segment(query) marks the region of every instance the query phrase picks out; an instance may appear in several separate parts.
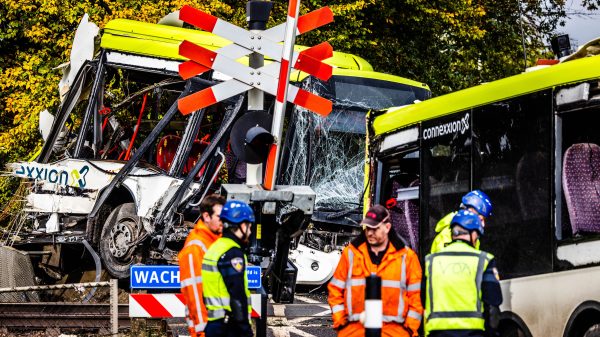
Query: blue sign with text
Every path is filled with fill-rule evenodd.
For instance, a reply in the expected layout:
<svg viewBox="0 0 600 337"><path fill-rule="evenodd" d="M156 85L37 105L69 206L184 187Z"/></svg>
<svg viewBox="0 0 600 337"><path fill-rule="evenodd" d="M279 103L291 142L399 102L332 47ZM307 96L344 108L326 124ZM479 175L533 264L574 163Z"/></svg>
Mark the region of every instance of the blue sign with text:
<svg viewBox="0 0 600 337"><path fill-rule="evenodd" d="M250 289L254 289L261 288L262 284L261 279L261 268L258 266L247 266L247 270L246 270L248 282L248 288Z"/></svg>
<svg viewBox="0 0 600 337"><path fill-rule="evenodd" d="M130 280L130 289L180 289L180 277L179 266L171 265L135 265L130 268L131 273ZM261 268L258 266L247 266L248 289L254 289L261 288L262 284L261 279Z"/></svg>
<svg viewBox="0 0 600 337"><path fill-rule="evenodd" d="M130 280L130 289L180 289L180 279L179 266L173 265L135 265L130 268L131 273Z"/></svg>

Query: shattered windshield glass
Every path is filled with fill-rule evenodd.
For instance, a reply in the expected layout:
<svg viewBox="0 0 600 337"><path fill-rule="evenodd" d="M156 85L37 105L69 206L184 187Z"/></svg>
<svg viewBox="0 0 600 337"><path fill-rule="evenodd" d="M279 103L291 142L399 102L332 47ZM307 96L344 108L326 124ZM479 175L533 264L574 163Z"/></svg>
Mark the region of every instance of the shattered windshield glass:
<svg viewBox="0 0 600 337"><path fill-rule="evenodd" d="M333 101L333 111L328 117L324 118L296 106L291 116L286 145L289 155L282 179L285 184L310 186L316 191L316 209L323 211L336 211L356 208L362 199L364 171L365 148L366 112L371 109L379 109L410 104L417 100L425 100L428 96L428 91L422 88L388 81L348 76L334 76L326 83L310 78L305 81L305 88Z"/></svg>

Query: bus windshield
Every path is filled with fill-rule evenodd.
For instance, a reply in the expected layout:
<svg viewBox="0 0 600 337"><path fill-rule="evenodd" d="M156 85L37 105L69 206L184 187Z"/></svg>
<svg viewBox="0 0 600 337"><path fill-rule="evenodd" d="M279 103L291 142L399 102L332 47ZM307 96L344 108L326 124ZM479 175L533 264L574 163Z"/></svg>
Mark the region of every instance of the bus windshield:
<svg viewBox="0 0 600 337"><path fill-rule="evenodd" d="M401 106L414 103L416 100L421 101L429 98L429 91L425 89L401 83L394 82L376 79L346 76L335 76L330 80L329 85L324 88L324 92L325 96L330 95L335 104L334 109L341 109L348 108L352 109L379 110L395 106Z"/></svg>
<svg viewBox="0 0 600 337"><path fill-rule="evenodd" d="M334 76L326 83L311 78L304 84L312 91L334 102L332 114L324 118L298 108L292 115L292 126L287 137L287 145L290 149L283 180L287 184L306 184L312 187L317 194L316 209L325 212L335 212L358 209L363 191L364 165L364 136L366 128L366 112L371 109L381 109L385 107L411 104L429 98L429 91L425 88L391 81L354 76Z"/></svg>

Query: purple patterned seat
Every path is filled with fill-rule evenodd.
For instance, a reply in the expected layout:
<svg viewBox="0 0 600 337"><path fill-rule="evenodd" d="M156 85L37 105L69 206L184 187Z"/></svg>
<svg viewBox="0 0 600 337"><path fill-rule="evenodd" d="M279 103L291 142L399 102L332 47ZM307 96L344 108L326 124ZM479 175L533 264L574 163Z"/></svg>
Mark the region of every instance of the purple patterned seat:
<svg viewBox="0 0 600 337"><path fill-rule="evenodd" d="M563 161L563 178L562 182L568 210L573 234L590 233L600 233L600 145L589 143L580 143L570 146L565 153Z"/></svg>
<svg viewBox="0 0 600 337"><path fill-rule="evenodd" d="M402 201L399 201L397 205L390 210L393 227L396 231L408 244L413 250L418 251L419 237L419 207L418 200L406 200ZM394 180L392 184L392 198L396 199L398 189L406 187L401 185L398 181ZM414 187L419 185L419 181L418 179L410 183L408 187Z"/></svg>
<svg viewBox="0 0 600 337"><path fill-rule="evenodd" d="M225 162L228 172L228 183L241 183L245 182L247 171L246 163L236 158L232 151L224 151L225 158Z"/></svg>

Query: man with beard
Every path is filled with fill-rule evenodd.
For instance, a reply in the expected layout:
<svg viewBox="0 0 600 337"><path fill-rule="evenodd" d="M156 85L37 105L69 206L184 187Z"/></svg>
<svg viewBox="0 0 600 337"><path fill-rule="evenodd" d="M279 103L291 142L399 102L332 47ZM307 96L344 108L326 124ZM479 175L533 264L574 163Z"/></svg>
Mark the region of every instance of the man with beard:
<svg viewBox="0 0 600 337"><path fill-rule="evenodd" d="M422 272L416 253L405 245L392 228L389 211L379 204L370 208L362 222L364 232L343 250L340 261L328 286L329 296L328 300L331 307L333 319L333 328L338 331L338 337L365 336L365 328L363 324L365 312L365 297L366 277L375 274L381 278L381 293L383 316L382 336L395 336L406 337L417 336L423 311L420 295Z"/></svg>

